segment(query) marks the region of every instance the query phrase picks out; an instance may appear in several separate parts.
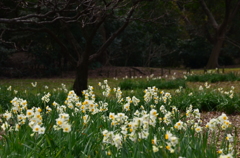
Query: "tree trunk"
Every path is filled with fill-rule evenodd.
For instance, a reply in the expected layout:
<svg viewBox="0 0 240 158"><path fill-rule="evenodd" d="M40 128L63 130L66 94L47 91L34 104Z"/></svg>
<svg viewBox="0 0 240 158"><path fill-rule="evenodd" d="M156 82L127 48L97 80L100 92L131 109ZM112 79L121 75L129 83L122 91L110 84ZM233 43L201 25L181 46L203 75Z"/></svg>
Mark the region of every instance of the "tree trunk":
<svg viewBox="0 0 240 158"><path fill-rule="evenodd" d="M73 87L73 89L78 96L81 96L82 95L82 91L87 89L88 83L88 60L82 60L77 67L76 71L76 75Z"/></svg>
<svg viewBox="0 0 240 158"><path fill-rule="evenodd" d="M212 50L212 51L208 60L208 62L206 66L207 69L213 69L219 67L218 59L221 51L224 39L225 36L221 36L217 38L215 44L214 42L214 46Z"/></svg>

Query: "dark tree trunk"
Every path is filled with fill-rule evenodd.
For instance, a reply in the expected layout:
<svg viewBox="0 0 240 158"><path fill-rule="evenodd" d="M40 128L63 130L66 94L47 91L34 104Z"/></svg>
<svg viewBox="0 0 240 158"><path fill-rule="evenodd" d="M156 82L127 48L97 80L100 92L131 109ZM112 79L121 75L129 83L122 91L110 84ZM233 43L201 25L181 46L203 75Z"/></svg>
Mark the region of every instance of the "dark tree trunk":
<svg viewBox="0 0 240 158"><path fill-rule="evenodd" d="M83 60L77 67L76 71L76 75L73 87L73 89L78 96L81 96L82 95L82 91L87 89L88 81L88 60Z"/></svg>
<svg viewBox="0 0 240 158"><path fill-rule="evenodd" d="M206 68L211 69L219 67L218 59L221 51L224 40L224 36L220 36L222 37L217 38L216 43L215 41L214 46L211 53L207 63Z"/></svg>

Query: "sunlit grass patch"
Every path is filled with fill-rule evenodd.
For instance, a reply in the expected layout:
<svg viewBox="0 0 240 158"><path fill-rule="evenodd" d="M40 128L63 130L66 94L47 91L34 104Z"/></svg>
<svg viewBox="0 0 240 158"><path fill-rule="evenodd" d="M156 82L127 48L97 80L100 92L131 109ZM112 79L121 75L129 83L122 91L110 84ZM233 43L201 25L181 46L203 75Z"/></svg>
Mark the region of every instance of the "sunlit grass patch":
<svg viewBox="0 0 240 158"><path fill-rule="evenodd" d="M52 91L58 87L62 85L60 84L63 83L65 84L67 88L71 88L71 87L73 83L73 79L63 79L59 78L55 79L54 78L52 79L1 79L0 82L0 86L7 86L7 87L11 86L13 90L15 89L19 91L31 91L31 93L36 93L42 91ZM35 84L36 84L36 88L32 86Z"/></svg>

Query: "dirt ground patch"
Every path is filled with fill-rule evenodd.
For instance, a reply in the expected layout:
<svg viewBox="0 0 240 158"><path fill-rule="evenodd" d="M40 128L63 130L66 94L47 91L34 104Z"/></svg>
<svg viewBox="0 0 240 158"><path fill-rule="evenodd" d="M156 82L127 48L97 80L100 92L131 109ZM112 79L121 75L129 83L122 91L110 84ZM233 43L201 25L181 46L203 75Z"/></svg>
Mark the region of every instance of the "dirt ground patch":
<svg viewBox="0 0 240 158"><path fill-rule="evenodd" d="M116 77L119 78L127 76L130 77L140 76L145 77L154 74L154 76L171 76L173 75L177 77L182 77L184 72L185 72L189 71L187 69L183 69L159 68L138 67L104 67L96 69L90 70L89 71L89 77L92 78L97 78L101 77L110 78Z"/></svg>

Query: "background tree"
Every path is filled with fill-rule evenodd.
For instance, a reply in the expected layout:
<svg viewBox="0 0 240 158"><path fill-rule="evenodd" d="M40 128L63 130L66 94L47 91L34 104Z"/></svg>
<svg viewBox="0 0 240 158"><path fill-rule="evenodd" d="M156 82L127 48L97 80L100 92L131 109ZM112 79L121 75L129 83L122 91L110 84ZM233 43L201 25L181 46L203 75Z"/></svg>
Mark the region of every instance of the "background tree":
<svg viewBox="0 0 240 158"><path fill-rule="evenodd" d="M164 61L177 49L176 44L180 34L180 30L178 23L179 15L175 8L175 4L170 1L158 1L158 3L149 3L142 8L141 11L136 13L138 17L141 17L141 19L137 19L128 26L121 35L116 38L108 50L111 56L110 60L113 65L118 66L135 66L156 67L165 66L167 62ZM109 27L111 28L117 25L116 23L111 23ZM157 16L159 18L153 18ZM164 56L166 59L163 60Z"/></svg>
<svg viewBox="0 0 240 158"><path fill-rule="evenodd" d="M233 22L236 15L239 11L240 5L240 1L238 0L213 1L205 1L203 0L191 1L185 0L187 1L178 1L177 3L182 13L182 17L185 23L188 28L189 33L195 36L204 36L212 45L212 49L208 61L206 65L207 68L214 68L219 67L219 61L218 61L220 53L223 47L224 42L230 30L234 23Z"/></svg>

